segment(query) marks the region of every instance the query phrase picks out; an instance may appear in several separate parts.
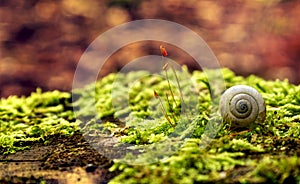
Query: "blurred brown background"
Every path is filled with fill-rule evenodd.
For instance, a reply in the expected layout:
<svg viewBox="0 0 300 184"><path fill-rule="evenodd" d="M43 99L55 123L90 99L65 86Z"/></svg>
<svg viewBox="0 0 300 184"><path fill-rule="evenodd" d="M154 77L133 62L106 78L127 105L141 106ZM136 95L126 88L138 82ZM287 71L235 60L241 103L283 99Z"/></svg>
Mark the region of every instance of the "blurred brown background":
<svg viewBox="0 0 300 184"><path fill-rule="evenodd" d="M0 96L5 97L12 95L28 95L39 86L44 90L70 90L72 86L73 75L80 57L89 44L99 35L110 28L128 21L147 18L163 19L179 23L197 32L208 44L216 55L223 67L229 67L238 74L244 75L255 74L267 79L281 79L288 78L293 84L299 84L300 80L300 1L296 0L224 0L220 1L210 0L154 0L150 1L132 0L0 0ZM102 75L119 70L124 65L137 57L149 54L159 54L159 43L153 42L146 42L128 45L113 55L105 65ZM173 48L167 47L172 59L190 65L191 69L199 69L190 60L188 56Z"/></svg>

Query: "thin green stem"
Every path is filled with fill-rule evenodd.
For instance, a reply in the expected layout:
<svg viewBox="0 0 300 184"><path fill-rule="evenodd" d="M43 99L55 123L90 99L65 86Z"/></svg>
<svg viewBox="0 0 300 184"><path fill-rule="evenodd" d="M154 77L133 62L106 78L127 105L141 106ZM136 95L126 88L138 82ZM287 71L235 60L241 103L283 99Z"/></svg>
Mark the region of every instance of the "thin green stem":
<svg viewBox="0 0 300 184"><path fill-rule="evenodd" d="M175 113L174 115L174 110L171 103L170 102L168 94L166 92L166 97L170 110L172 117L176 123Z"/></svg>
<svg viewBox="0 0 300 184"><path fill-rule="evenodd" d="M173 91L171 87L168 75L167 68L166 67L162 68L164 69L168 83L169 89L173 100L176 106L177 106L177 105L174 95ZM167 66L166 64L165 66Z"/></svg>
<svg viewBox="0 0 300 184"><path fill-rule="evenodd" d="M156 91L154 91L154 96L159 99L160 105L162 110L165 117L169 123L173 128L175 127L173 123L172 124L171 120L167 114L167 112L160 97Z"/></svg>
<svg viewBox="0 0 300 184"><path fill-rule="evenodd" d="M171 66L171 68L175 76L178 88L179 88L180 96L180 98L182 102L182 107L183 107L185 103L183 97L182 91L178 78L177 74L172 64L170 64Z"/></svg>

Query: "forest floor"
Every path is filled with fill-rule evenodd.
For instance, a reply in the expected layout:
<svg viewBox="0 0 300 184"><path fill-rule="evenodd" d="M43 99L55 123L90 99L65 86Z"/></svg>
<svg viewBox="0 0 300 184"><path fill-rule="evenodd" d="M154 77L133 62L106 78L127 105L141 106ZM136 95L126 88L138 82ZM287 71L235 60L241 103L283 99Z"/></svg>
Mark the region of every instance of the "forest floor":
<svg viewBox="0 0 300 184"><path fill-rule="evenodd" d="M90 146L85 140L81 134L77 133L71 136L54 137L50 138L48 146L41 143L36 143L28 150L20 151L14 154L4 155L0 155L0 182L19 183L95 183L106 183L118 173L114 172L109 172L108 169L112 166L112 161L104 157L92 148Z"/></svg>

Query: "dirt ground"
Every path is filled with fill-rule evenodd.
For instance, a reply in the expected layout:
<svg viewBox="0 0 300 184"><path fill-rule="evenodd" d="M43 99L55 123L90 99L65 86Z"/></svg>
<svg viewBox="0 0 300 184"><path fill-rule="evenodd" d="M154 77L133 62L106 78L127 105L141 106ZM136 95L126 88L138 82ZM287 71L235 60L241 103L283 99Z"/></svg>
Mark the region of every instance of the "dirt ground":
<svg viewBox="0 0 300 184"><path fill-rule="evenodd" d="M40 143L33 145L31 149L18 152L14 154L0 156L0 183L39 183L43 182L53 184L58 183L62 184L75 183L106 183L118 173L114 172L109 172L108 169L112 165L112 161L104 157L95 150L86 142L81 134L78 133L70 137L51 137L47 145Z"/></svg>

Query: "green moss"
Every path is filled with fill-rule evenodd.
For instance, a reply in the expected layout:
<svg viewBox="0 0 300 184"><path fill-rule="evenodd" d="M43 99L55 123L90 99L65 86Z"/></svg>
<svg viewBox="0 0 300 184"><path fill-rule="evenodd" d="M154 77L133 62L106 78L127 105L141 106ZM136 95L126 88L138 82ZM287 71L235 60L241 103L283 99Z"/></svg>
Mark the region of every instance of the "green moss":
<svg viewBox="0 0 300 184"><path fill-rule="evenodd" d="M70 135L74 133L74 131L78 130L78 126L75 120L70 104L71 96L69 93L56 91L43 93L39 88L27 98L21 97L12 96L6 99L0 99L0 153L6 154L11 153L28 148L34 143L44 141L49 135Z"/></svg>
<svg viewBox="0 0 300 184"><path fill-rule="evenodd" d="M122 173L114 178L111 183L232 183L263 183L267 182L276 183L290 182L295 183L300 182L300 115L300 86L291 85L287 80L267 81L255 76L244 77L238 76L228 69L222 69L226 87L241 84L252 86L260 92L266 102L267 110L266 121L262 124L253 124L249 127L242 129L231 129L226 123L218 130L218 124L222 122L211 99L211 89L205 74L199 71L189 74L185 69L177 73L182 89L184 99L186 104L181 104L178 89L174 77L170 72L170 78L175 100L168 102L167 98L171 99L167 81L158 75L151 75L146 71L132 72L125 74L110 74L94 84L89 85L82 89L74 90L73 94L77 99L72 104L76 111L76 121L73 113L71 103L71 94L57 91L43 93L39 90L27 98L14 96L0 100L0 133L1 153L12 153L27 148L35 142L46 141L48 135L70 135L80 127L84 133L117 137L121 143L129 143L141 150L152 150L139 155L127 154L123 160L116 160L110 171L118 170ZM153 94L154 89L158 93L171 120L176 126L172 127L164 116L158 99ZM123 163L125 159L134 160L138 163L150 163L147 165L131 165ZM187 104L186 109L182 111L181 107Z"/></svg>
<svg viewBox="0 0 300 184"><path fill-rule="evenodd" d="M175 116L172 120L176 120L176 128L171 127L161 112L161 108L154 108L160 104L152 100L153 90L159 91L161 97L168 88L166 81L160 78L132 72L126 76L122 74L122 80L118 80L125 88L118 87L117 96L127 94L129 89L129 102L122 107L113 108L111 90L117 90L110 84L116 76L114 74L96 84L96 102L100 100L102 105L97 106L98 118L102 118L106 115L110 115L116 118L123 116L126 125L121 134L121 141L128 143L140 145L140 147L153 145L157 150L161 149L161 153L158 151L135 156L129 154L127 158L146 162L150 160L152 164L140 166L136 165L129 165L117 160L111 170L122 170L121 174L112 180L111 183L184 183L211 182L216 183L231 182L253 183L299 181L300 171L299 156L300 152L299 129L300 86L291 85L288 81L267 81L255 76L244 77L238 76L228 69L222 69L227 88L240 83L254 87L262 94L267 106L267 114L266 121L262 124L254 124L245 129L233 130L225 124L206 149L200 149L203 142L199 141L204 138L203 134L209 121L221 123L212 107L209 84L204 73L196 71L189 77L194 84L192 92L188 91L188 84L183 84L184 98L187 104L193 104L194 109L189 113L183 113L183 117L179 118ZM179 143L166 142L179 150L161 160L153 160L153 155L167 153L166 144L155 144L173 139L173 137L179 137ZM132 85L134 79L144 76L139 82ZM184 72L179 72L180 82L184 77ZM172 118L172 108L168 108L168 115ZM165 103L166 107L175 106ZM208 126L213 130L214 124ZM176 98L180 99L177 93ZM152 119L147 119L149 115ZM174 108L180 108L180 105Z"/></svg>

